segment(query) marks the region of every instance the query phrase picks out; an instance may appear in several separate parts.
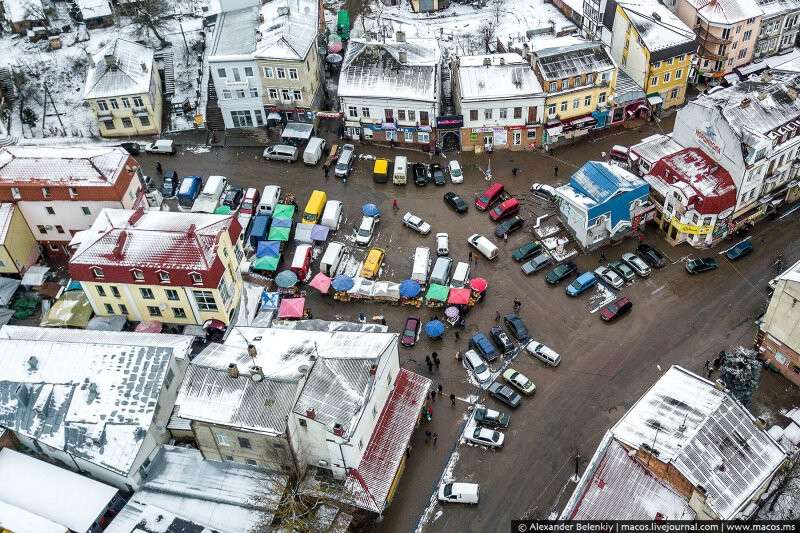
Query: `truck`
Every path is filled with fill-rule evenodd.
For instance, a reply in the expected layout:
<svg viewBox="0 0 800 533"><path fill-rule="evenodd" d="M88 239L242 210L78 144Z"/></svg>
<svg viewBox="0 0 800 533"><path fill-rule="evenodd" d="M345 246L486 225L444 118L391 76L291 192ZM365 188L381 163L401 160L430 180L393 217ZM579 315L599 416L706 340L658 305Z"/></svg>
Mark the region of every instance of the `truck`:
<svg viewBox="0 0 800 533"><path fill-rule="evenodd" d="M219 204L222 195L224 190L227 185L228 181L224 176L209 176L204 188L195 201L190 212L196 212L213 213Z"/></svg>
<svg viewBox="0 0 800 533"><path fill-rule="evenodd" d="M253 250L257 248L259 242L266 240L269 229L270 215L260 214L255 216L251 225L251 228L249 236L249 243Z"/></svg>

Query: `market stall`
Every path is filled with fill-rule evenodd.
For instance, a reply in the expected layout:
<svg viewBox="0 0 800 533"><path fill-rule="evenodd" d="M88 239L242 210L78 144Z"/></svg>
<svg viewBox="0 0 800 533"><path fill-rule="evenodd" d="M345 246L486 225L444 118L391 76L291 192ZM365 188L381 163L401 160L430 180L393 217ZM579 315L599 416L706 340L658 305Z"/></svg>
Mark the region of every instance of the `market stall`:
<svg viewBox="0 0 800 533"><path fill-rule="evenodd" d="M425 304L429 307L442 307L447 300L449 288L445 286L437 284L431 284L428 289L425 295Z"/></svg>

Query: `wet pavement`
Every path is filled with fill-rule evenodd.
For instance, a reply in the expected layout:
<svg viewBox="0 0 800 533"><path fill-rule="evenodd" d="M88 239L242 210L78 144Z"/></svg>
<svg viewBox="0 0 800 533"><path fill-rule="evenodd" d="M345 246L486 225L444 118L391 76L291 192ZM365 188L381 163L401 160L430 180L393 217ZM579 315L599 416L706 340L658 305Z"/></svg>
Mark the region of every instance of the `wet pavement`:
<svg viewBox="0 0 800 533"><path fill-rule="evenodd" d="M471 274L489 279L488 297L468 315L466 329L457 340L450 329L442 340L431 341L423 335L415 348L400 350L400 364L428 376L443 386L444 395L433 404L433 421L416 431L407 465L395 499L373 531L412 531L422 524L424 531L508 531L511 518L545 517L562 505L571 492L575 453L588 459L604 433L671 364L679 364L697 372L722 349L740 344L751 345L755 335L754 322L766 300L765 284L774 274L770 266L776 254L783 253L787 263L800 259L794 244L800 236L796 215L755 227L755 253L734 265L721 258L718 271L690 278L683 269L686 258L699 253L687 247L670 248L651 227L646 232L646 240L670 256L670 264L647 279L637 279L619 292L633 299L633 311L615 323L604 324L592 310L593 291L573 299L565 296L564 284L552 288L543 281L544 272L525 278L510 252L531 238L530 224L551 208L527 193L531 182L566 183L572 170L616 144L630 145L647 135L672 128L670 123L608 132L599 138L557 150L555 154L495 152L490 160L493 177L521 199L527 228L498 243L501 254L494 263L479 259ZM486 188L487 155L457 154L466 174L464 184L419 188L410 183L404 187L372 183L372 161L359 161L350 180L325 179L321 168L265 162L259 149L209 149L183 148L176 157L139 156L145 171L152 171L158 158L166 169L176 169L181 176L223 174L240 186L282 185L284 192L294 192L301 209L312 190L319 189L345 204L345 216L334 240L346 241L357 263L365 254L350 243L364 202L374 202L382 209L382 219L372 245L386 249L387 259L379 279L401 281L410 275L414 247L425 246L435 250L435 232L449 232L451 257L456 261L467 261L466 237L477 232L493 238L494 224L472 205L474 195ZM533 336L562 354L562 365L549 369L522 352L512 365L535 381L538 391L513 412L472 385L454 355L465 350L468 337L475 331L489 332L497 312L510 313L515 296L522 301L521 315ZM308 304L316 318L353 320L360 313L384 316L392 331L401 331L406 316L418 315L425 321L442 311L359 302L336 302L309 289ZM498 452L458 443L473 397L490 407L512 414L504 448ZM481 503L474 507L428 504L446 466L451 477L481 484ZM799 401L797 391L776 375L766 375L755 408L772 417L779 406ZM432 233L424 238L403 227L399 218L409 209L433 225ZM430 154L357 145L358 153L385 156L401 153L413 161L431 161ZM471 205L468 214L459 217L442 202L443 193L453 189ZM573 257L582 271L597 268L598 254ZM635 248L633 240L604 251L610 261ZM431 375L426 369L425 355L437 350L442 366ZM438 433L438 444L425 443L425 430ZM447 398L452 392L459 398L453 408ZM400 212L392 213L391 200L398 200Z"/></svg>

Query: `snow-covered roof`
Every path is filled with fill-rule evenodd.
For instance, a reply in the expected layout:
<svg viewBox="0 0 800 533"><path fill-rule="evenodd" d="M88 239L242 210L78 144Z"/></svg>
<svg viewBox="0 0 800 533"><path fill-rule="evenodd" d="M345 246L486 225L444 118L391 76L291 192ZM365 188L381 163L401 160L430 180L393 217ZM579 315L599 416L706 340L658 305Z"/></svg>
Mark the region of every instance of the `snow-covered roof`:
<svg viewBox="0 0 800 533"><path fill-rule="evenodd" d="M35 328L5 326L0 332L0 425L50 446L99 465L108 470L124 475L129 473L152 422L163 384L172 357L186 357L190 350L192 338L186 336L160 335L126 332L99 332L79 330L61 330L54 334Z"/></svg>
<svg viewBox="0 0 800 533"><path fill-rule="evenodd" d="M18 531L22 532L51 533L65 533L65 526L52 521L18 507L0 501L0 528L14 532Z"/></svg>
<svg viewBox="0 0 800 533"><path fill-rule="evenodd" d="M614 437L624 444L639 449L651 450L659 461L672 464L695 486L702 486L706 492L706 503L722 519L733 519L749 501L756 489L772 476L786 457L780 445L758 426L753 416L727 392L716 387L714 383L678 366L672 366L625 414L612 429Z"/></svg>
<svg viewBox="0 0 800 533"><path fill-rule="evenodd" d="M112 12L110 4L107 0L75 0L84 20L95 18L112 16Z"/></svg>
<svg viewBox="0 0 800 533"><path fill-rule="evenodd" d="M70 266L79 265L148 268L162 268L172 270L207 271L217 258L217 247L221 233L230 230L235 219L234 215L156 211L139 212L134 210L106 208L100 213L70 260Z"/></svg>
<svg viewBox="0 0 800 533"><path fill-rule="evenodd" d="M729 172L712 159L699 148L687 148L665 157L658 161L651 170L651 179L645 178L651 184L655 179L679 188L688 199L688 206L695 209L699 214L718 214L736 205L736 187Z"/></svg>
<svg viewBox="0 0 800 533"><path fill-rule="evenodd" d="M653 0L626 0L618 4L623 11L651 54L658 51L677 48L674 55L693 52L696 47L696 37L693 31L673 13L661 4ZM651 61L659 59L651 57Z"/></svg>
<svg viewBox="0 0 800 533"><path fill-rule="evenodd" d="M31 20L32 21L40 20L43 18L44 10L43 4L41 0L3 0L5 18L13 23Z"/></svg>
<svg viewBox="0 0 800 533"><path fill-rule="evenodd" d="M0 449L0 483L4 489L0 493L0 502L60 525L62 533L65 529L83 532L89 530L93 524L105 511L116 493L118 489L44 461L39 460L9 448ZM4 522L6 513L0 511L0 527L12 527ZM39 531L35 529L16 529L17 531Z"/></svg>
<svg viewBox="0 0 800 533"><path fill-rule="evenodd" d="M756 0L763 13L765 20L773 16L784 15L800 9L800 0Z"/></svg>
<svg viewBox="0 0 800 533"><path fill-rule="evenodd" d="M84 99L91 99L148 93L150 87L154 60L154 53L152 49L134 42L119 38L111 42L92 57L93 64L88 68L84 91Z"/></svg>
<svg viewBox="0 0 800 533"><path fill-rule="evenodd" d="M671 136L662 134L656 134L644 139L639 143L630 147L630 151L642 159L652 164L666 156L673 154L683 149L681 145L675 141Z"/></svg>
<svg viewBox="0 0 800 533"><path fill-rule="evenodd" d="M513 53L491 55L465 56L460 58L458 68L458 80L461 99L465 101L479 101L528 97L542 93L542 89L529 64L519 54Z"/></svg>
<svg viewBox="0 0 800 533"><path fill-rule="evenodd" d="M9 184L31 185L92 186L96 187L113 186L129 160L129 154L121 147L69 147L47 146L10 146L0 150L0 181Z"/></svg>
<svg viewBox="0 0 800 533"><path fill-rule="evenodd" d="M602 204L619 193L636 189L648 185L645 181L620 166L596 161L590 161L586 163L571 176L569 186L582 196L590 200L589 205Z"/></svg>
<svg viewBox="0 0 800 533"><path fill-rule="evenodd" d="M535 52L536 64L545 80L558 80L569 77L615 69L615 64L601 42L579 40L574 38L562 38L548 40Z"/></svg>
<svg viewBox="0 0 800 533"><path fill-rule="evenodd" d="M696 514L689 505L688 501L666 484L648 472L646 468L629 455L627 450L615 439L605 439L603 444L596 452L584 476L592 475L585 483L584 490L578 495L573 495L575 505L564 511L570 513L562 519L577 520L655 520L658 513L666 520L695 520Z"/></svg>
<svg viewBox="0 0 800 533"><path fill-rule="evenodd" d="M129 533L143 531L136 528L141 521L151 516L149 509L157 508L165 512L165 518L173 515L192 522L221 533L238 533L263 530L270 524L287 483L288 474L269 471L234 462L205 460L197 449L163 445L148 469L145 482L106 529L106 533ZM152 531L164 531L155 527Z"/></svg>
<svg viewBox="0 0 800 533"><path fill-rule="evenodd" d="M10 203L0 203L0 243L5 243L8 231L10 228L15 207L15 205Z"/></svg>
<svg viewBox="0 0 800 533"><path fill-rule="evenodd" d="M263 59L292 60L303 61L315 43L319 28L319 2L312 0L274 0L264 4L261 8L261 18L264 22L260 24L258 31L261 39L256 43L255 57Z"/></svg>
<svg viewBox="0 0 800 533"><path fill-rule="evenodd" d="M755 0L686 0L696 9L699 16L711 23L726 25L734 24L750 18L758 17L763 13Z"/></svg>
<svg viewBox="0 0 800 533"><path fill-rule="evenodd" d="M383 97L390 95L394 99L404 99L429 102L436 101L438 92L437 81L437 71L440 55L438 44L435 39L423 38L419 39L408 39L403 42L388 40L384 42L367 42L361 39L350 39L341 69L338 88L338 96L361 97L378 95ZM401 61L403 54L405 63Z"/></svg>
<svg viewBox="0 0 800 533"><path fill-rule="evenodd" d="M259 8L255 6L220 13L216 22L209 52L209 61L232 59L238 57L249 58L256 46Z"/></svg>

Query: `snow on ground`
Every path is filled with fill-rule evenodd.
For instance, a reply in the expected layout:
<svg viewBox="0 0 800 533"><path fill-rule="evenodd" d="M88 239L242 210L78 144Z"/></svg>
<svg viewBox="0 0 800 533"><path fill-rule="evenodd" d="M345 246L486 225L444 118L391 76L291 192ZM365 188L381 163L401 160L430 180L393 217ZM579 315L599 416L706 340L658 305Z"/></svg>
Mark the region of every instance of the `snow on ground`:
<svg viewBox="0 0 800 533"><path fill-rule="evenodd" d="M590 313L594 313L607 304L614 300L616 296L612 290L607 285L602 282L599 282L595 285L595 289L589 297L588 306Z"/></svg>
<svg viewBox="0 0 800 533"><path fill-rule="evenodd" d="M535 229L537 235L542 239L544 239L555 235L561 230L560 226L553 224L555 225L546 225Z"/></svg>
<svg viewBox="0 0 800 533"><path fill-rule="evenodd" d="M438 483L434 492L431 496L429 503L425 510L424 510L415 530L415 533L421 533L425 527L431 520L433 516L435 516L434 520L438 518L441 515L438 513L434 514L438 501L437 497L438 489ZM451 455L440 479L440 483L452 479L453 473L460 456L458 451L454 451Z"/></svg>

